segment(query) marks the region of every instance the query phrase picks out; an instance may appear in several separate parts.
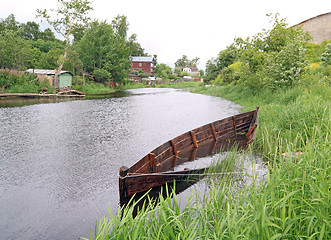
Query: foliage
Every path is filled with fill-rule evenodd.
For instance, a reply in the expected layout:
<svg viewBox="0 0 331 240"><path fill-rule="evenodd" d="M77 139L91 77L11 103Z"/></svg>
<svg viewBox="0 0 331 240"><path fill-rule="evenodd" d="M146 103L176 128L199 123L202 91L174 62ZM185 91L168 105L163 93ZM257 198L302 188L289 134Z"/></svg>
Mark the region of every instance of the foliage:
<svg viewBox="0 0 331 240"><path fill-rule="evenodd" d="M213 84L220 85L227 85L233 82L236 82L240 80L240 72L244 67L242 63L241 62L237 62L232 64L227 67L223 68L221 72L217 77L216 79L212 81Z"/></svg>
<svg viewBox="0 0 331 240"><path fill-rule="evenodd" d="M307 56L303 44L310 37L299 28L288 28L284 19L279 19L278 13L274 16L268 15L273 23L272 30L264 30L260 33L256 34L253 38L244 40L240 38L235 39L235 43L231 45L224 50L220 52L217 59L207 62L206 70L207 76L207 81L215 79L214 83L222 85L231 84L237 84L249 87L256 90L267 89L276 89L284 87L292 87L299 83L300 75L307 64ZM234 62L241 62L240 67L236 68L231 67ZM312 51L310 51L311 58L314 58Z"/></svg>
<svg viewBox="0 0 331 240"><path fill-rule="evenodd" d="M34 22L20 23L17 22L14 15L9 15L6 19L0 21L0 56L0 68L4 68L20 70L25 70L28 68L40 68L53 69L55 68L54 63L57 64L58 55L61 55L64 48L62 41L55 39L54 33L47 29L43 32L39 30L39 24Z"/></svg>
<svg viewBox="0 0 331 240"><path fill-rule="evenodd" d="M198 87L202 85L202 83L198 81L189 81L185 82L184 81L180 82L171 82L163 84L159 84L155 86L161 88L167 88L184 89L193 89Z"/></svg>
<svg viewBox="0 0 331 240"><path fill-rule="evenodd" d="M36 75L32 74L25 73L15 74L10 73L7 71L2 71L4 72L0 72L0 87L4 87L2 88L5 89L5 92L12 93L39 93L42 88L46 87L49 89L48 93L54 92L54 89L50 86L48 82L40 82Z"/></svg>
<svg viewBox="0 0 331 240"><path fill-rule="evenodd" d="M304 69L307 63L304 55L305 51L299 42L291 42L286 45L280 52L276 54L272 54L267 57L271 58L268 63L264 70L265 71L264 80L267 88L275 89L283 87L289 87L293 86L299 82L299 77L302 69Z"/></svg>
<svg viewBox="0 0 331 240"><path fill-rule="evenodd" d="M56 14L57 18L53 20L49 13L46 9L42 10L37 8L37 17L39 17L46 20L55 30L57 32L67 39L71 32L73 27L82 24L86 24L89 19L87 16L88 12L93 8L90 6L91 2L87 0L58 0L58 9L52 9L49 11Z"/></svg>
<svg viewBox="0 0 331 240"><path fill-rule="evenodd" d="M37 10L39 16L47 21L61 34L67 39L62 41L54 37L54 33L48 28L42 31L36 22L18 23L13 14L9 15L6 19L0 19L0 68L23 70L28 68L39 69L59 69L59 66L65 70L69 70L75 75L89 74L93 76L95 81L105 84L110 81L115 81L120 83L125 81L130 71L130 56L135 55L145 55L144 50L137 41L137 36L134 34L128 37L128 24L126 16L118 16L110 23L97 21L90 23L86 14L92 9L88 0L59 0L58 8L50 11L51 12L58 15L53 20L47 10ZM71 44L68 37L73 34L74 40Z"/></svg>
<svg viewBox="0 0 331 240"><path fill-rule="evenodd" d="M98 94L107 94L112 93L116 91L116 89L112 88L108 88L110 87L103 85L105 84L97 83L90 82L90 83L84 85L78 84L80 85L73 85L73 88L77 90L81 91L89 95Z"/></svg>
<svg viewBox="0 0 331 240"><path fill-rule="evenodd" d="M199 60L199 58L198 57L191 59L193 60L187 59L189 58L185 55L183 55L182 58L178 59L175 63L175 67L197 67Z"/></svg>
<svg viewBox="0 0 331 240"><path fill-rule="evenodd" d="M320 58L323 63L323 64L327 65L331 65L331 43L327 44L325 47L325 51L322 53Z"/></svg>
<svg viewBox="0 0 331 240"><path fill-rule="evenodd" d="M95 81L99 83L103 83L108 82L110 81L111 77L110 73L108 72L104 69L97 69L99 68L95 69L93 73Z"/></svg>
<svg viewBox="0 0 331 240"><path fill-rule="evenodd" d="M215 82L220 82L221 75L220 77L220 75L223 69L234 63L238 58L239 51L235 46L234 44L233 44L229 46L224 50L219 53L217 58L208 60L206 64L206 75L207 75L205 79L206 82L209 82L217 78L219 79ZM227 72L232 70L226 70L223 72Z"/></svg>
<svg viewBox="0 0 331 240"><path fill-rule="evenodd" d="M87 16L88 12L93 8L89 5L92 3L88 0L67 0L69 1L62 0L58 0L58 9L51 9L50 11L56 13L57 17L54 21L48 13L46 9L43 10L37 9L37 17L40 17L44 19L60 34L65 37L66 41L65 51L63 56L62 61L59 65L55 74L55 87L59 87L59 81L58 76L62 69L66 59L68 51L69 45L69 38L72 33L73 28L77 27L81 27L82 24L86 24L90 20Z"/></svg>
<svg viewBox="0 0 331 240"><path fill-rule="evenodd" d="M96 69L102 70L104 73L107 72L107 78L104 78L104 82L110 81L123 82L126 78L130 70L130 49L126 37L127 26L126 17L122 16L118 16L114 22L111 25L104 21L102 22L94 21L81 40L77 45L77 49L82 61L84 70L89 73L94 73Z"/></svg>
<svg viewBox="0 0 331 240"><path fill-rule="evenodd" d="M168 65L161 63L162 64L157 64L155 70L155 76L163 79L164 80L176 79L178 77L172 73L171 67L168 66Z"/></svg>
<svg viewBox="0 0 331 240"><path fill-rule="evenodd" d="M35 60L34 58L38 57L38 50L33 48L30 43L25 40L18 37L16 32L9 30L0 33L0 68L12 68L20 70L24 70L25 67L34 66Z"/></svg>
<svg viewBox="0 0 331 240"><path fill-rule="evenodd" d="M144 49L141 47L140 43L137 42L137 36L138 35L134 34L133 35L132 34L128 40L128 46L130 50L130 56L145 56L148 55L144 53Z"/></svg>

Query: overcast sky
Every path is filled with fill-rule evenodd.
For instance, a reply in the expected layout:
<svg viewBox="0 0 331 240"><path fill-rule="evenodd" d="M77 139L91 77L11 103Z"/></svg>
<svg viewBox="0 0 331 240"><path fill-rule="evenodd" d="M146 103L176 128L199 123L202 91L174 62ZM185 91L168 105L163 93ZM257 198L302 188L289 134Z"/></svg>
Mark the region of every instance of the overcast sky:
<svg viewBox="0 0 331 240"><path fill-rule="evenodd" d="M312 1L300 0L203 0L168 0L164 1L148 0L94 0L92 4L94 9L91 13L90 17L110 21L118 15L126 15L129 23L129 34L137 34L138 41L148 54L157 54L159 63L165 63L173 67L176 60L186 55L191 59L199 56L200 60L199 68L204 68L206 61L217 56L219 51L223 50L232 43L235 37L244 37L252 36L264 29L271 29L267 13L279 13L281 18L286 18L289 26L291 26L310 18L324 13L331 12L331 0L316 0ZM57 0L0 0L0 18L3 19L12 13L18 22L35 21L40 23L40 19L35 19L36 9L48 9L56 7Z"/></svg>

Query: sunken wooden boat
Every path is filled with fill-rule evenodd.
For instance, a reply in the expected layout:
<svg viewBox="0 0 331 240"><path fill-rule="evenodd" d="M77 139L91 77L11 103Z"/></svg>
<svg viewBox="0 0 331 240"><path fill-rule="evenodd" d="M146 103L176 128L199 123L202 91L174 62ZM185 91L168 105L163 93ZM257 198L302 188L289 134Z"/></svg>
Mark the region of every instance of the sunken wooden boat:
<svg viewBox="0 0 331 240"><path fill-rule="evenodd" d="M258 124L258 114L259 106L254 111L246 112L207 124L192 130L174 138L166 142L149 153L129 168L124 166L120 167L119 180L119 188L120 198L126 198L138 193L144 192L152 188L158 187L175 180L182 180L191 175L198 174L203 174L207 168L191 169L185 169L178 171L173 170L185 162L192 161L197 158L204 157L212 154L219 149L229 149L234 146L245 148L254 140Z"/></svg>

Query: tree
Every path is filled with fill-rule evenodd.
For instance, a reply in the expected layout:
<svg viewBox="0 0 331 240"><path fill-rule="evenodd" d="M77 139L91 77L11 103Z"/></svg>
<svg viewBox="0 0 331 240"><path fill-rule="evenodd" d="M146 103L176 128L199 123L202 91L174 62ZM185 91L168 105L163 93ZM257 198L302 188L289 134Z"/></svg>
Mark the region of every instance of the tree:
<svg viewBox="0 0 331 240"><path fill-rule="evenodd" d="M11 30L15 32L18 31L19 27L19 23L16 20L14 14L10 14L7 18L3 20L1 18L0 25L0 32L2 32L6 30Z"/></svg>
<svg viewBox="0 0 331 240"><path fill-rule="evenodd" d="M227 67L235 62L238 57L238 49L233 45L231 45L224 50L220 52L218 56L216 62L217 60L217 67L220 72L223 68Z"/></svg>
<svg viewBox="0 0 331 240"><path fill-rule="evenodd" d="M83 67L86 72L98 74L100 82L103 81L105 82L110 80L118 82L123 82L127 77L130 71L130 48L126 38L127 34L127 26L126 17L122 16L118 16L110 25L105 21L102 22L94 21L86 32L84 36L78 44L77 42L77 50L83 63ZM95 71L96 69L100 70Z"/></svg>
<svg viewBox="0 0 331 240"><path fill-rule="evenodd" d="M158 64L155 69L155 75L158 77L163 79L164 80L169 80L172 76L171 66L170 68L168 65L161 63L162 64Z"/></svg>
<svg viewBox="0 0 331 240"><path fill-rule="evenodd" d="M200 58L197 57L192 59L193 60L187 59L189 58L185 55L183 55L182 58L178 59L175 63L175 67L197 67L198 63Z"/></svg>
<svg viewBox="0 0 331 240"><path fill-rule="evenodd" d="M210 82L212 80L216 79L217 75L218 77L219 72L217 68L216 60L215 59L211 59L206 62L206 78L203 80L206 82Z"/></svg>
<svg viewBox="0 0 331 240"><path fill-rule="evenodd" d="M134 35L131 35L128 41L128 45L130 49L130 55L133 56L145 56L144 50L139 43L138 43L136 38L137 38L136 34L132 34Z"/></svg>
<svg viewBox="0 0 331 240"><path fill-rule="evenodd" d="M59 86L59 81L58 77L61 71L67 56L69 45L70 35L72 34L72 30L75 26L79 26L81 24L86 24L89 19L87 16L88 12L93 8L89 5L92 3L88 0L67 0L69 1L62 0L58 0L58 8L49 10L52 12L55 12L58 18L53 21L51 17L46 9L43 10L37 9L37 17L40 17L46 20L50 25L54 27L54 29L66 39L66 44L62 62L59 66L55 74L55 87L58 88Z"/></svg>
<svg viewBox="0 0 331 240"><path fill-rule="evenodd" d="M175 63L175 67L188 67L189 65L189 60L187 56L185 55L183 55L182 58L178 59Z"/></svg>
<svg viewBox="0 0 331 240"><path fill-rule="evenodd" d="M39 24L38 24L34 22L30 22L30 21L25 24L21 24L20 29L21 27L22 31L21 34L24 39L31 40L36 40L40 38L42 33L39 28Z"/></svg>
<svg viewBox="0 0 331 240"><path fill-rule="evenodd" d="M38 52L33 49L29 41L23 39L18 36L18 32L15 32L11 30L6 30L0 34L0 68L8 68L12 69L12 68L20 70L25 70L26 67L29 67L36 63L38 58Z"/></svg>

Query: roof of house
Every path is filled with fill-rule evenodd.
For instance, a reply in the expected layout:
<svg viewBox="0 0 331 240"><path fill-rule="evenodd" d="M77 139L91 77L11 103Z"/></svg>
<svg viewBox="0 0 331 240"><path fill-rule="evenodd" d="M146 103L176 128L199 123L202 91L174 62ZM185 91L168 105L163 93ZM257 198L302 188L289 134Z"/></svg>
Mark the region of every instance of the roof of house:
<svg viewBox="0 0 331 240"><path fill-rule="evenodd" d="M45 75L55 75L55 70L39 69L29 69L25 71L27 72L36 74ZM65 73L69 73L72 74L72 73L68 71L63 71L63 70L59 73L61 74Z"/></svg>
<svg viewBox="0 0 331 240"><path fill-rule="evenodd" d="M133 63L134 62L154 62L154 57L150 56L145 57L139 56L137 57L131 57Z"/></svg>

